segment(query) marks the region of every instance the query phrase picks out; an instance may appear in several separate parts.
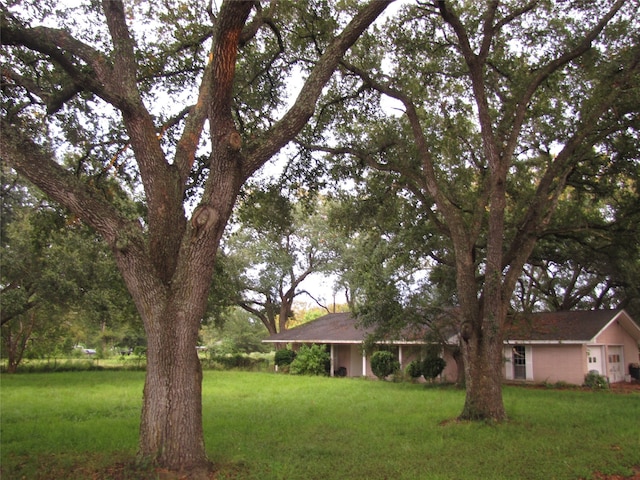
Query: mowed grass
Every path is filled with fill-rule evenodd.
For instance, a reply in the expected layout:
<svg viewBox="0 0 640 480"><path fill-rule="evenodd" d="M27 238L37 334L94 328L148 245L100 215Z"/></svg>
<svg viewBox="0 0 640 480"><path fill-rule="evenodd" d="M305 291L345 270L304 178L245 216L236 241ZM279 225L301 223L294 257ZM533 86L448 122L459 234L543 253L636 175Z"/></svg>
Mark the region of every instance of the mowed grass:
<svg viewBox="0 0 640 480"><path fill-rule="evenodd" d="M498 425L454 421L464 402L464 391L451 388L433 388L413 384L253 373L206 371L203 384L203 406L205 439L209 456L217 468L216 479L590 479L602 474L631 477L640 465L640 394L504 387L504 401L511 421ZM144 372L95 371L1 376L1 470L3 479L155 478L154 471L136 472L131 468L112 468L132 462L136 451Z"/></svg>

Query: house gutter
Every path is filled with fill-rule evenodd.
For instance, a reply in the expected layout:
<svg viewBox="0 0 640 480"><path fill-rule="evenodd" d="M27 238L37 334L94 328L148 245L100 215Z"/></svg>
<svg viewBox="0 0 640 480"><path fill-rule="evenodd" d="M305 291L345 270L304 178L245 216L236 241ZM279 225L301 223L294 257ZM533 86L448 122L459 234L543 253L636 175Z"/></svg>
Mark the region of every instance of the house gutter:
<svg viewBox="0 0 640 480"><path fill-rule="evenodd" d="M505 340L503 343L506 345L565 345L563 344L580 345L593 343L593 339L588 340Z"/></svg>
<svg viewBox="0 0 640 480"><path fill-rule="evenodd" d="M317 339L313 340L303 339L264 339L261 343L304 343L327 344L362 344L364 340L353 340L349 341L341 340L335 340ZM381 341L375 342L376 344L399 345L427 345L427 342L419 341L409 341L399 340L397 341Z"/></svg>

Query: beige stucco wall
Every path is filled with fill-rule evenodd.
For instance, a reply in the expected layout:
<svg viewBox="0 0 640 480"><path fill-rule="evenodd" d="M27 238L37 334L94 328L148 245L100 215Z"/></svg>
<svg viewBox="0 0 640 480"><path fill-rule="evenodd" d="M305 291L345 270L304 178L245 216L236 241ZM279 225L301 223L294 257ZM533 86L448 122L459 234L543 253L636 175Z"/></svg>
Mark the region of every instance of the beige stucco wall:
<svg viewBox="0 0 640 480"><path fill-rule="evenodd" d="M333 344L334 358L334 370L336 371L341 367L346 368L348 377L359 377L363 376L363 363L362 348L360 344ZM369 356L367 357L366 374L367 377L376 378L371 371Z"/></svg>
<svg viewBox="0 0 640 480"><path fill-rule="evenodd" d="M534 345L531 350L533 373L533 381L537 383L552 383L563 382L580 385L584 382L584 377L587 372L587 359L585 347L581 345Z"/></svg>
<svg viewBox="0 0 640 480"><path fill-rule="evenodd" d="M587 372L587 363L586 348L580 344L575 345L567 344L552 344L548 345L540 344L525 344L527 378L523 380L514 380L512 356L511 352L513 345L505 346L504 351L503 378L512 381L521 381L537 383L554 383L563 382L580 385L584 382L584 377Z"/></svg>
<svg viewBox="0 0 640 480"><path fill-rule="evenodd" d="M613 322L599 335L595 339L597 344L602 344L623 347L623 365L625 372L625 374L628 373L628 367L629 363L636 363L640 362L640 356L638 344L623 328L618 322Z"/></svg>
<svg viewBox="0 0 640 480"><path fill-rule="evenodd" d="M361 345L349 345L348 347L350 350L350 358L349 365L347 373L348 376L362 376L363 374L362 370L363 366L362 357L362 350Z"/></svg>
<svg viewBox="0 0 640 480"><path fill-rule="evenodd" d="M411 362L415 360L420 360L422 357L422 353L423 347L419 346L411 345L402 345L402 350L401 369L404 371Z"/></svg>

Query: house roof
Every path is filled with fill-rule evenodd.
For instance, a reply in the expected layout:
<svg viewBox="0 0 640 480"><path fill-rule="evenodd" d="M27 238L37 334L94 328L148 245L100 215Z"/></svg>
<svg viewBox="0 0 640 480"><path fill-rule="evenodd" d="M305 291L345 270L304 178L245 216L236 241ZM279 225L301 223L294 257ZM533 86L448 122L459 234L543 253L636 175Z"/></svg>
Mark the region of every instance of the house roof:
<svg viewBox="0 0 640 480"><path fill-rule="evenodd" d="M366 335L373 332L374 328L358 328L356 319L349 312L344 313L334 313L323 316L315 320L279 333L271 336L262 342L284 343L361 343Z"/></svg>
<svg viewBox="0 0 640 480"><path fill-rule="evenodd" d="M534 313L529 314L521 313L509 317L505 330L505 339L511 343L519 341L526 342L552 342L585 343L594 342L600 333L616 320L635 340L640 341L640 328L624 310L594 310L592 311L569 311Z"/></svg>
<svg viewBox="0 0 640 480"><path fill-rule="evenodd" d="M268 337L262 342L275 343L313 343L322 344L326 343L343 344L360 344L370 334L374 333L375 327L362 327L351 313L346 312L328 314L312 321ZM404 344L424 343L425 328L406 328L402 333L402 338L389 338L389 343Z"/></svg>
<svg viewBox="0 0 640 480"><path fill-rule="evenodd" d="M591 343L611 322L617 321L635 340L640 341L640 328L624 310L597 310L595 311L571 311L525 314L519 314L509 317L505 332L505 338L508 342L575 343ZM374 327L364 328L358 326L356 318L349 312L329 314L302 325L271 336L263 341L270 343L316 343L353 344L362 342L366 336L374 331ZM422 336L415 333L405 335L405 339L396 341L393 343L423 343Z"/></svg>

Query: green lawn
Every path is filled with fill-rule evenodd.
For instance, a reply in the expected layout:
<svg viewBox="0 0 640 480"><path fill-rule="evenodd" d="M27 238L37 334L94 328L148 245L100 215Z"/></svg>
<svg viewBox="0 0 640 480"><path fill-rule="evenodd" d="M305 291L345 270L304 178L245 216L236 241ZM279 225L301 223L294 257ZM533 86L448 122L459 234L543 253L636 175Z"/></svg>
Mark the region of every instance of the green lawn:
<svg viewBox="0 0 640 480"><path fill-rule="evenodd" d="M465 392L450 388L430 388L420 385L358 380L289 376L263 373L205 372L203 391L204 426L209 457L219 468L217 479L564 479L595 478L595 472L632 476L634 468L640 466L640 394L616 394L605 391L594 392L506 387L503 398L511 421L498 425L452 422L463 406ZM2 375L0 384L2 479L140 478L130 467L113 468L128 464L136 452L143 372L130 371L93 371L43 374Z"/></svg>

